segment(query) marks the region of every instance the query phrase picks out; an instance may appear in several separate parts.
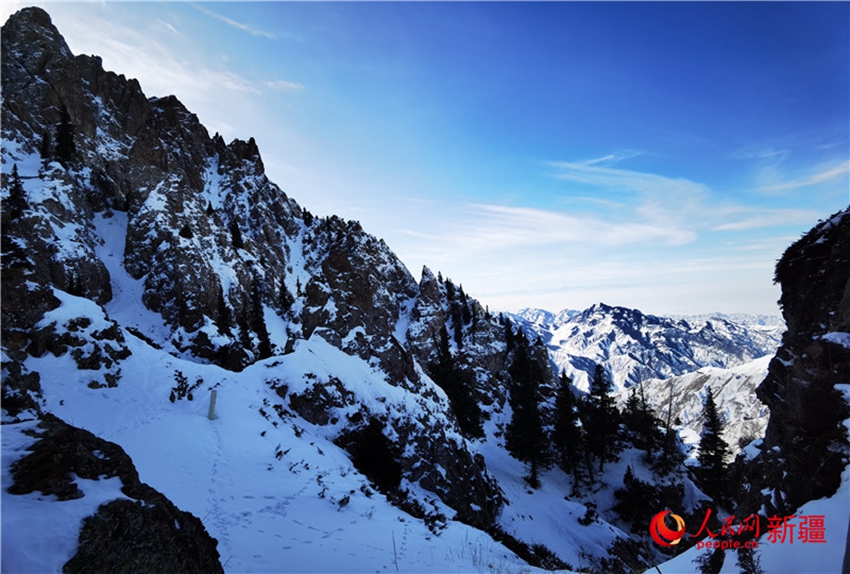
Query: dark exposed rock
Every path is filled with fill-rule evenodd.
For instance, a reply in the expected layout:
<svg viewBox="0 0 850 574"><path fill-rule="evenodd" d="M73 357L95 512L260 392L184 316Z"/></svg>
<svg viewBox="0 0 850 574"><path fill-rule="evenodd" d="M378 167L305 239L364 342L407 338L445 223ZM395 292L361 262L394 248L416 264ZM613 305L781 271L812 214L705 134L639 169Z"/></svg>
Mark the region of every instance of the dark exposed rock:
<svg viewBox="0 0 850 574"><path fill-rule="evenodd" d="M307 421L314 424L325 425L331 422L334 413L332 409L339 409L353 403L353 394L346 389L339 380L332 377L329 381L324 383L317 381L305 392L300 394L294 393L289 393L289 404L294 411ZM282 397L286 394L284 390ZM283 389L279 388L278 393Z"/></svg>
<svg viewBox="0 0 850 574"><path fill-rule="evenodd" d="M86 519L80 532L78 552L63 568L63 572L222 572L215 540L210 537L197 517L179 510L162 494L140 481L132 461L118 445L103 440L84 430L71 426L54 416L46 413L38 426L37 441L29 448L31 452L11 465L12 483L7 490L12 494L24 494L36 491L46 495L54 495L61 501L84 497L76 482L77 478L98 480L119 477L122 483L122 492L132 500L117 500L101 506L96 514Z"/></svg>
<svg viewBox="0 0 850 574"><path fill-rule="evenodd" d="M757 390L758 397L770 408L770 417L760 454L752 464L748 474L751 484L746 501L754 510L765 504L769 512L787 515L807 501L832 495L840 485L840 476L850 457L848 438L843 423L850 415L847 401L834 386L850 381L850 349L847 344L850 327L850 209L835 215L815 227L786 251L776 266L776 281L782 285L781 305L788 328L781 347L770 364L768 375ZM764 500L759 492L768 487L771 494Z"/></svg>
<svg viewBox="0 0 850 574"><path fill-rule="evenodd" d="M40 377L39 373L28 371L22 362L12 360L2 364L2 409L5 416L19 418L26 413L31 416L42 413L38 399L41 393Z"/></svg>

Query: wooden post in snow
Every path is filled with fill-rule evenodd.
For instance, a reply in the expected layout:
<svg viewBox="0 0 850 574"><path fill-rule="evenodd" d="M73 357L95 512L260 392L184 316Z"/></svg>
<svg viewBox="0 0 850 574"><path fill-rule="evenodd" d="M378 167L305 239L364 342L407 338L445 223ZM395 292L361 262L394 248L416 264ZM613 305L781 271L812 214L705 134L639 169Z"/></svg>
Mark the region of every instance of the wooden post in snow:
<svg viewBox="0 0 850 574"><path fill-rule="evenodd" d="M217 390L212 390L210 397L210 402L208 414L208 420L215 420L215 407L217 395Z"/></svg>

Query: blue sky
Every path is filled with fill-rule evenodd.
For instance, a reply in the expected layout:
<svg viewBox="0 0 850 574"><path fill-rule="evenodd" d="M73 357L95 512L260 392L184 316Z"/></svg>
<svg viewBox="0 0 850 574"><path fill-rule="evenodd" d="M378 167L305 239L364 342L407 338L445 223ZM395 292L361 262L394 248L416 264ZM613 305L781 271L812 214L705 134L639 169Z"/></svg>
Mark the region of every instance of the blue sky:
<svg viewBox="0 0 850 574"><path fill-rule="evenodd" d="M657 313L745 312L776 314L779 291L772 283L773 267L783 250L806 230L850 202L850 3L631 2L243 3L90 3L42 2L74 52L99 54L106 68L138 79L147 96L177 95L211 131L230 139L256 137L270 178L312 213L360 220L367 231L385 239L417 278L423 264L442 272L493 309L514 311L523 307L582 308L599 301ZM3 2L2 19L28 3Z"/></svg>

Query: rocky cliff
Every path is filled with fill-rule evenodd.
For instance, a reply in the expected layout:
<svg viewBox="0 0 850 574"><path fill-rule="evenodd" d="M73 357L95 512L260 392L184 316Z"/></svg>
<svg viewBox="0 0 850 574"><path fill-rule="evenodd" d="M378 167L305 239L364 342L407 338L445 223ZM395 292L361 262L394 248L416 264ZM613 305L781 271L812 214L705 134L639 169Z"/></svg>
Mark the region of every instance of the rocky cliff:
<svg viewBox="0 0 850 574"><path fill-rule="evenodd" d="M783 337L781 346L770 363L768 374L757 390L758 398L769 407L770 416L760 454L750 463L748 476L750 481L742 498L755 510L764 505L769 514L789 515L804 502L835 494L850 453L847 434L844 422L850 415L847 401L839 385L846 385L850 379L850 210L845 210L821 222L786 250L776 267L776 281L782 285L781 305L788 328Z"/></svg>

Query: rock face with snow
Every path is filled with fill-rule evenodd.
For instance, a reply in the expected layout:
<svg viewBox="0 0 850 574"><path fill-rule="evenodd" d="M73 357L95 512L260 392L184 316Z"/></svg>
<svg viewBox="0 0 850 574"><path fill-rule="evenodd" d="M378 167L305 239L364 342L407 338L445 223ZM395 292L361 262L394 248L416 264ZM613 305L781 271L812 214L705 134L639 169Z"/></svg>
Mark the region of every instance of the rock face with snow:
<svg viewBox="0 0 850 574"><path fill-rule="evenodd" d="M586 391L596 364L602 364L609 373L616 388L621 390L651 378L662 379L695 371L704 367L731 368L773 353L784 328L779 321L768 318L729 317L718 315L675 318L647 315L638 310L610 306L600 303L583 311L565 310L557 314L535 309L525 309L516 316L517 321L531 334L541 337L548 347L557 369L566 371L578 388Z"/></svg>
<svg viewBox="0 0 850 574"><path fill-rule="evenodd" d="M847 432L843 422L850 416L850 411L837 385L850 382L850 208L823 221L785 251L776 268L776 279L782 286L781 306L788 328L764 381L757 389L758 397L769 407L770 417L760 454L751 464L748 475L753 485L749 501L754 510L764 504L771 513L790 514L804 502L834 494L839 485L850 454Z"/></svg>
<svg viewBox="0 0 850 574"><path fill-rule="evenodd" d="M80 499L86 496L77 483L80 479L101 480L119 479L124 497L99 506L96 513L85 520L79 535L79 545L75 554L63 567L64 572L108 571L113 572L222 572L215 540L211 538L197 517L179 510L162 494L140 481L133 463L119 446L96 437L91 433L72 426L47 413L34 431L37 440L28 449L29 453L11 465L12 483L6 486L9 492L20 496L37 491L45 497L55 496L58 501Z"/></svg>

